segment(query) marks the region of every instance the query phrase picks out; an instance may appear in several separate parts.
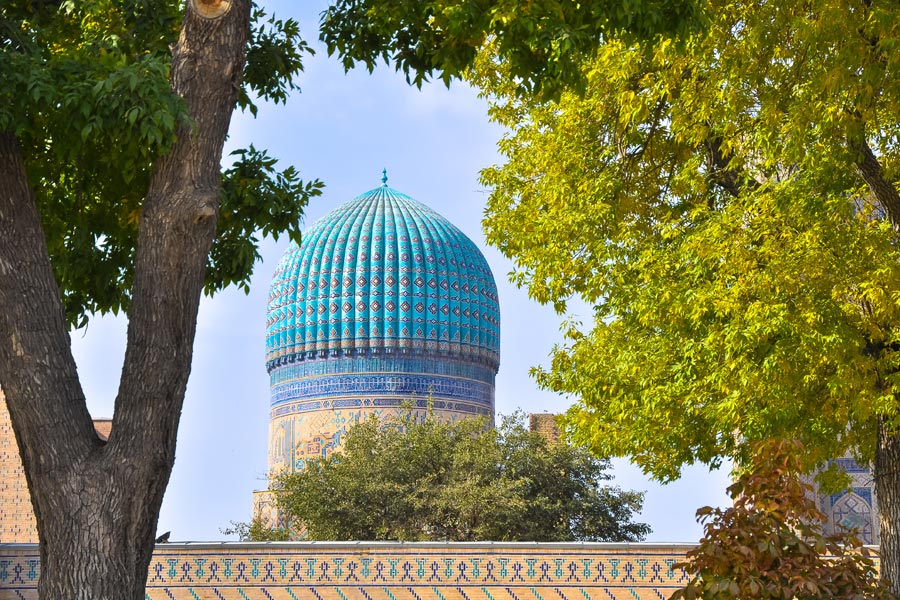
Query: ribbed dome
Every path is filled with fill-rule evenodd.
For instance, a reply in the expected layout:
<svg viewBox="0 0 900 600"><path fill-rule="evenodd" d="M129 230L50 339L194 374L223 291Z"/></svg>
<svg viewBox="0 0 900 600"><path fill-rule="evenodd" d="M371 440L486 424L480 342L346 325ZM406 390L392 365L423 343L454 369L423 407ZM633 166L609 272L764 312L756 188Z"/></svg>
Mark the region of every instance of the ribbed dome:
<svg viewBox="0 0 900 600"><path fill-rule="evenodd" d="M496 284L481 251L461 231L436 212L385 184L344 204L313 224L304 234L301 245L292 244L281 258L270 288L267 319L267 369L271 370L279 365L305 359L373 353L408 353L445 354L488 364L495 373L499 363L499 309Z"/></svg>

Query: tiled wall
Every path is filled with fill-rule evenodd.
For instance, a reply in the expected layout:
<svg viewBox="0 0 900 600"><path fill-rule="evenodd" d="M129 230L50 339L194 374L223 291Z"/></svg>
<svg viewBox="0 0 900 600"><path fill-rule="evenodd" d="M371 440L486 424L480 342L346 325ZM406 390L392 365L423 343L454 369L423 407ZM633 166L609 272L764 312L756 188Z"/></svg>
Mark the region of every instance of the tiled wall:
<svg viewBox="0 0 900 600"><path fill-rule="evenodd" d="M173 544L159 545L150 566L146 598L153 600L558 600L664 600L688 578L685 572L672 566L682 560L688 546L647 544L419 543L258 543ZM36 545L0 545L0 598L35 599L40 569Z"/></svg>

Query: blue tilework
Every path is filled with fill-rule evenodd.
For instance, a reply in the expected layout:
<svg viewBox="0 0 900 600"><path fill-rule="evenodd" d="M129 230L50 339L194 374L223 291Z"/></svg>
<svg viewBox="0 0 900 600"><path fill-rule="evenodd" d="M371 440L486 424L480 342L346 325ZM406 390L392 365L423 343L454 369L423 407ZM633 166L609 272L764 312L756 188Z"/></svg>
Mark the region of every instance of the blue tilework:
<svg viewBox="0 0 900 600"><path fill-rule="evenodd" d="M496 371L499 364L499 305L496 286L490 268L476 245L447 220L424 205L385 185L359 196L320 219L304 233L302 245L292 244L282 257L270 287L267 324L266 359L268 370L302 358L392 352L463 357L485 363Z"/></svg>
<svg viewBox="0 0 900 600"><path fill-rule="evenodd" d="M493 403L493 386L485 383L464 379L425 374L369 373L371 374L354 374L326 375L302 379L276 386L271 388L271 405L274 406L299 399L314 398L319 399L343 397L350 395L363 397L396 396L403 398L426 398L430 396L448 399L475 401L491 407Z"/></svg>
<svg viewBox="0 0 900 600"><path fill-rule="evenodd" d="M872 502L872 492L870 488L855 487L850 490L844 490L830 495L830 501L832 506L841 498L851 491L864 500L871 506Z"/></svg>
<svg viewBox="0 0 900 600"><path fill-rule="evenodd" d="M430 374L475 380L493 385L495 380L495 369L483 364L462 360L429 358L407 355L373 356L345 358L341 357L330 357L326 359L306 360L281 366L270 372L270 385L274 387L297 380L321 375L342 374L397 373Z"/></svg>
<svg viewBox="0 0 900 600"><path fill-rule="evenodd" d="M684 549L633 548L626 552L597 547L561 549L536 546L529 548L428 548L372 548L319 550L285 546L262 550L231 549L226 545L217 550L157 549L151 562L147 582L148 597L173 597L177 593L221 590L231 598L240 590L254 598L271 597L266 591L293 589L297 597L336 600L345 597L369 597L387 600L392 597L470 597L480 599L523 597L531 600L597 598L605 592L610 598L665 598L690 579L684 570L671 567L684 559ZM0 590L35 591L39 574L39 562L31 556L3 556L5 569L0 574Z"/></svg>
<svg viewBox="0 0 900 600"><path fill-rule="evenodd" d="M870 468L867 466L858 464L855 459L848 457L835 459L828 461L831 464L835 464L842 468L846 473L866 473L870 472Z"/></svg>
<svg viewBox="0 0 900 600"><path fill-rule="evenodd" d="M280 404L271 410L270 417L274 418L295 413L302 413L323 410L347 408L395 408L408 407L418 409L428 409L441 413L456 412L474 416L484 416L493 418L494 412L493 401L489 404L477 403L466 401L448 402L443 400L422 398L412 401L407 397L383 398L342 398L332 401L288 402Z"/></svg>

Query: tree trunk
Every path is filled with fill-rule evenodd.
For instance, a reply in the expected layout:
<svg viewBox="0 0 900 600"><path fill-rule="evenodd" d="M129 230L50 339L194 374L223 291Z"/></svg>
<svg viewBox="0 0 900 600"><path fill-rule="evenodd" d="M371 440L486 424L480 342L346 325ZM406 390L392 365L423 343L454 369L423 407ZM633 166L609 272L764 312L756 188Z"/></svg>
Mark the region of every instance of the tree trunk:
<svg viewBox="0 0 900 600"><path fill-rule="evenodd" d="M875 490L877 498L880 530L880 577L889 582L892 591L900 596L900 430L885 423L886 416L879 417L874 470ZM892 181L886 177L884 169L865 138L865 127L861 125L859 133L848 140L850 148L857 153L855 164L857 172L866 184L896 232L900 232L900 194ZM896 236L895 243L900 243L900 236Z"/></svg>
<svg viewBox="0 0 900 600"><path fill-rule="evenodd" d="M109 441L105 444L95 433L75 370L64 314L19 145L11 133L0 132L0 307L0 374L32 497L41 545L40 598L142 600L160 507L174 461L176 434L190 368L198 307L209 249L216 231L221 153L240 86L250 22L250 0L189 0L179 40L173 49L172 87L185 101L194 123L181 125L172 152L157 161L141 213L126 353Z"/></svg>
<svg viewBox="0 0 900 600"><path fill-rule="evenodd" d="M874 470L875 488L877 499L880 530L880 572L882 579L889 581L892 591L896 594L900 594L900 536L897 528L900 523L900 433L893 429L888 430L882 417L879 423Z"/></svg>

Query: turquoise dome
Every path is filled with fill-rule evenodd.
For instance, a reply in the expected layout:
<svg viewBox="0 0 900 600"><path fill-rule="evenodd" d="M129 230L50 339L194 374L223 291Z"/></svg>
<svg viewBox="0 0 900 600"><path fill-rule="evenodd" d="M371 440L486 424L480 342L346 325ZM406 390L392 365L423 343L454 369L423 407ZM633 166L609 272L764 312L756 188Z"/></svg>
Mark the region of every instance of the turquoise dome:
<svg viewBox="0 0 900 600"><path fill-rule="evenodd" d="M352 199L316 222L303 234L302 245L291 244L278 265L270 288L267 317L266 364L270 372L281 365L312 359L379 354L424 354L435 358L441 355L483 364L496 374L499 363L499 305L495 281L485 258L474 243L446 219L423 204L385 185Z"/></svg>

